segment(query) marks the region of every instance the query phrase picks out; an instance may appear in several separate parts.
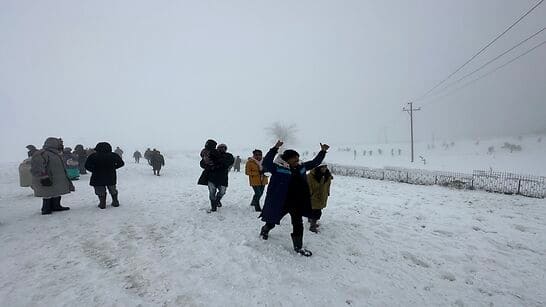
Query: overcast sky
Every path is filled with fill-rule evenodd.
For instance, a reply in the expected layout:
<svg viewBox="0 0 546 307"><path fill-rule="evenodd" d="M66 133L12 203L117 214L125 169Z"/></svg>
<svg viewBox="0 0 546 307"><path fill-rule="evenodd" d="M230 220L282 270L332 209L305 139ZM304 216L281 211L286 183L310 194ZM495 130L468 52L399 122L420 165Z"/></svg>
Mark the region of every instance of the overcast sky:
<svg viewBox="0 0 546 307"><path fill-rule="evenodd" d="M527 0L311 1L46 1L0 0L0 136L2 144L0 159L14 159L25 154L24 146L33 143L40 147L47 136L61 136L72 148L78 141L92 146L103 139L131 151L137 147L182 148L198 149L211 137L234 147L262 147L269 144L264 128L276 121L298 124L301 145L323 142L334 144L376 142L387 137L392 141L408 139L409 116L400 110L406 102L419 96L445 77L536 3ZM453 95L429 102L416 116L417 138L428 139L435 133L438 138L483 137L491 135L515 135L546 128L546 45L520 60ZM543 4L461 73L470 71L546 25L546 4ZM517 50L516 55L546 39L546 31Z"/></svg>

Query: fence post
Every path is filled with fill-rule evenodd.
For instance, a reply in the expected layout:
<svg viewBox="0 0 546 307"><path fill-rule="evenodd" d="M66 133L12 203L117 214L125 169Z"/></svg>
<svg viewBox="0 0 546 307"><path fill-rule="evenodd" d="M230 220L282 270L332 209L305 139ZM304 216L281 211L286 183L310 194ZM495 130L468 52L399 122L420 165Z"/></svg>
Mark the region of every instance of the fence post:
<svg viewBox="0 0 546 307"><path fill-rule="evenodd" d="M517 194L520 195L521 185L521 177L518 181L518 187Z"/></svg>
<svg viewBox="0 0 546 307"><path fill-rule="evenodd" d="M406 183L410 183L409 180L409 172L406 172Z"/></svg>

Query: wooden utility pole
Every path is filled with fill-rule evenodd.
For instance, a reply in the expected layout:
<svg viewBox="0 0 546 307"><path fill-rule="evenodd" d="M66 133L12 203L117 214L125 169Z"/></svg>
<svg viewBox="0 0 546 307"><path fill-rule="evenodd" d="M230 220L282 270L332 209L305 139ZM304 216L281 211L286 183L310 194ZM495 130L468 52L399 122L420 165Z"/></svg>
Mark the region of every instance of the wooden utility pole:
<svg viewBox="0 0 546 307"><path fill-rule="evenodd" d="M413 102L409 102L408 105L410 107L404 107L403 110L404 111L408 112L409 116L410 114L411 136L411 161L413 164L414 160L414 141L413 122L413 112L415 111L419 111L422 109L420 108L413 108Z"/></svg>

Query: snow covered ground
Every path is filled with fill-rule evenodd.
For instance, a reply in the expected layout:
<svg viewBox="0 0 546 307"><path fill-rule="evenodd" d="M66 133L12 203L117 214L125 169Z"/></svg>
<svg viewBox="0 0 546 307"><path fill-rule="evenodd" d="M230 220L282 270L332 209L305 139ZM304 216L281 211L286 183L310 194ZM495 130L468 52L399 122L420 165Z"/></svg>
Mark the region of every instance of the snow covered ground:
<svg viewBox="0 0 546 307"><path fill-rule="evenodd" d="M324 212L320 234L305 232L304 245L315 253L310 259L296 255L291 249L289 217L272 231L268 242L257 237L261 223L249 205L252 194L244 174L233 174L223 207L217 214L207 214L207 191L195 184L200 171L194 153L167 157L167 166L162 177L154 177L149 166L130 163L119 172L120 208L99 209L86 175L76 183L77 192L62 198L73 210L48 216L40 216L40 200L31 196L30 189L18 188L17 163L0 163L0 305L5 306L451 306L542 306L546 304L546 202L542 200L474 191L460 191L432 186L418 186L353 178L335 177L329 206Z"/></svg>
<svg viewBox="0 0 546 307"><path fill-rule="evenodd" d="M534 135L526 135L522 139L509 137L481 140L478 145L475 140L455 140L453 145L446 149L442 147L443 141L437 141L434 148L428 148L431 143L419 142L415 143L415 163L410 163L410 143L370 144L363 145L345 144L333 147L329 158L331 162L347 165L352 165L381 168L390 166L470 173L474 170L490 170L535 175L546 176L546 136ZM502 148L505 142L521 146L523 151L510 153L507 149ZM348 148L352 150L348 152L338 151L338 148ZM488 147L494 147L494 154L488 154ZM362 154L364 150L373 152L372 156ZM426 165L420 160L421 155L426 161ZM395 149L395 156L391 155L391 149ZM398 149L402 149L402 155L398 156ZM316 148L312 147L308 149L312 153ZM383 151L382 155L377 154L379 149ZM358 155L354 158L354 148ZM543 140L538 142L539 137Z"/></svg>

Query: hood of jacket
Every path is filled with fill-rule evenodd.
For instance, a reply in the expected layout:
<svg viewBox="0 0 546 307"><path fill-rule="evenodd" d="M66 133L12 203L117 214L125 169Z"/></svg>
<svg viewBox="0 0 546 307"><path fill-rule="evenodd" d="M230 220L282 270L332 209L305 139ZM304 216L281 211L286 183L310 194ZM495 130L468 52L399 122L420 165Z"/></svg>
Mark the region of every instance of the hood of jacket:
<svg viewBox="0 0 546 307"><path fill-rule="evenodd" d="M48 137L44 143L43 149L46 149L60 151L60 148L61 142L59 138L52 137Z"/></svg>
<svg viewBox="0 0 546 307"><path fill-rule="evenodd" d="M275 158L274 163L285 168L289 169L291 168L289 164L284 160L282 159L281 155L279 155ZM299 165L301 165L302 164L301 160L298 164Z"/></svg>
<svg viewBox="0 0 546 307"><path fill-rule="evenodd" d="M106 142L101 142L97 144L95 148L95 151L99 153L110 153L112 152L112 148L110 144Z"/></svg>

